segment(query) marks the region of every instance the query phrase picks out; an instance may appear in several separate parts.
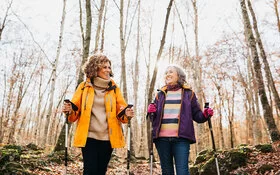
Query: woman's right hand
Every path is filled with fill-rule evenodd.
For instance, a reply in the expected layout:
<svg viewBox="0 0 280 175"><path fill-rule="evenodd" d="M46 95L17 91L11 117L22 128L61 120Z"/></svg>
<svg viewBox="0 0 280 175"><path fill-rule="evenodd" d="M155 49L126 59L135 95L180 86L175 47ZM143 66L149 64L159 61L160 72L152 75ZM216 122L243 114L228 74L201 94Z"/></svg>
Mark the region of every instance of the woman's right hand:
<svg viewBox="0 0 280 175"><path fill-rule="evenodd" d="M154 103L150 103L152 104L149 104L148 109L148 113L152 113L156 112L157 108L156 110L156 105Z"/></svg>
<svg viewBox="0 0 280 175"><path fill-rule="evenodd" d="M64 102L62 108L62 112L67 115L67 114L70 115L73 111L72 106L70 102Z"/></svg>

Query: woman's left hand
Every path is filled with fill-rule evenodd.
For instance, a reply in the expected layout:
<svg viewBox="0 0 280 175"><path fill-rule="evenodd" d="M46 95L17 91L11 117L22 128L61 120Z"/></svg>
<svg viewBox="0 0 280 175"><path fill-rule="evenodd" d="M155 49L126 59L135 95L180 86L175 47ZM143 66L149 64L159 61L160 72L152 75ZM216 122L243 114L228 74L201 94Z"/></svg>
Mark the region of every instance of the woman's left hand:
<svg viewBox="0 0 280 175"><path fill-rule="evenodd" d="M125 115L131 118L134 117L134 112L133 108L127 108L125 111Z"/></svg>

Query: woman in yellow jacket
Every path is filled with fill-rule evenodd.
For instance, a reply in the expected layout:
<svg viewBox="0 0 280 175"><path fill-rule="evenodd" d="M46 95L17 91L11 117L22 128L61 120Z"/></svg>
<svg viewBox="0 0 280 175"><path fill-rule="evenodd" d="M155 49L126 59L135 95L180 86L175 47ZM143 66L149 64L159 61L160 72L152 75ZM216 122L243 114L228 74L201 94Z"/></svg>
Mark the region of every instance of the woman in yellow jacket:
<svg viewBox="0 0 280 175"><path fill-rule="evenodd" d="M117 117L117 116L127 105L123 97L119 88L111 78L113 75L111 68L111 62L104 54L95 54L90 57L84 67L84 72L87 78L86 80L79 85L74 94L71 102L78 107L78 111L73 111L71 103L64 103L62 111L69 114L68 120L71 122L77 121L77 126L74 138L74 146L82 148L83 161L84 165L84 175L105 175L107 170L107 166L110 160L113 148L120 148L125 146L125 141L121 126L121 123L128 123L128 117L134 117L134 112L132 108L128 108L124 111L124 115Z"/></svg>

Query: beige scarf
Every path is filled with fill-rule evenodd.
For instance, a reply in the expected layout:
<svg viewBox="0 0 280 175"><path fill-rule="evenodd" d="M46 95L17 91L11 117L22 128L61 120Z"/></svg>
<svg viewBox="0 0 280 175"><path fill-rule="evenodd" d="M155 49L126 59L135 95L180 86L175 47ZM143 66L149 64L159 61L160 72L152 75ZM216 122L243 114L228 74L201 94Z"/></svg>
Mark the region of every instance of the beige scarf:
<svg viewBox="0 0 280 175"><path fill-rule="evenodd" d="M99 140L109 140L108 129L108 127L106 115L104 98L105 94L105 90L108 86L109 81L111 80L106 80L99 77L95 77L94 80L93 84L95 96L94 94L94 100L92 108L89 130L88 135L88 137L93 138Z"/></svg>

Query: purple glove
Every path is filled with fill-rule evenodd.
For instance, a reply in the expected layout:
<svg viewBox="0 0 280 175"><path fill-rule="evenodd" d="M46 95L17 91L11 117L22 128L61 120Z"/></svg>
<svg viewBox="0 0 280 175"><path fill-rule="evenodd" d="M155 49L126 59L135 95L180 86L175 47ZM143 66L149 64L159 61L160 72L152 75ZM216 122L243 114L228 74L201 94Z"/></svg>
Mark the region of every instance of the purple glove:
<svg viewBox="0 0 280 175"><path fill-rule="evenodd" d="M152 103L150 105L149 103L148 109L148 113L152 113L156 112L157 108L156 110L156 105Z"/></svg>
<svg viewBox="0 0 280 175"><path fill-rule="evenodd" d="M214 112L212 108L205 108L203 112L204 117L207 118L213 116Z"/></svg>

